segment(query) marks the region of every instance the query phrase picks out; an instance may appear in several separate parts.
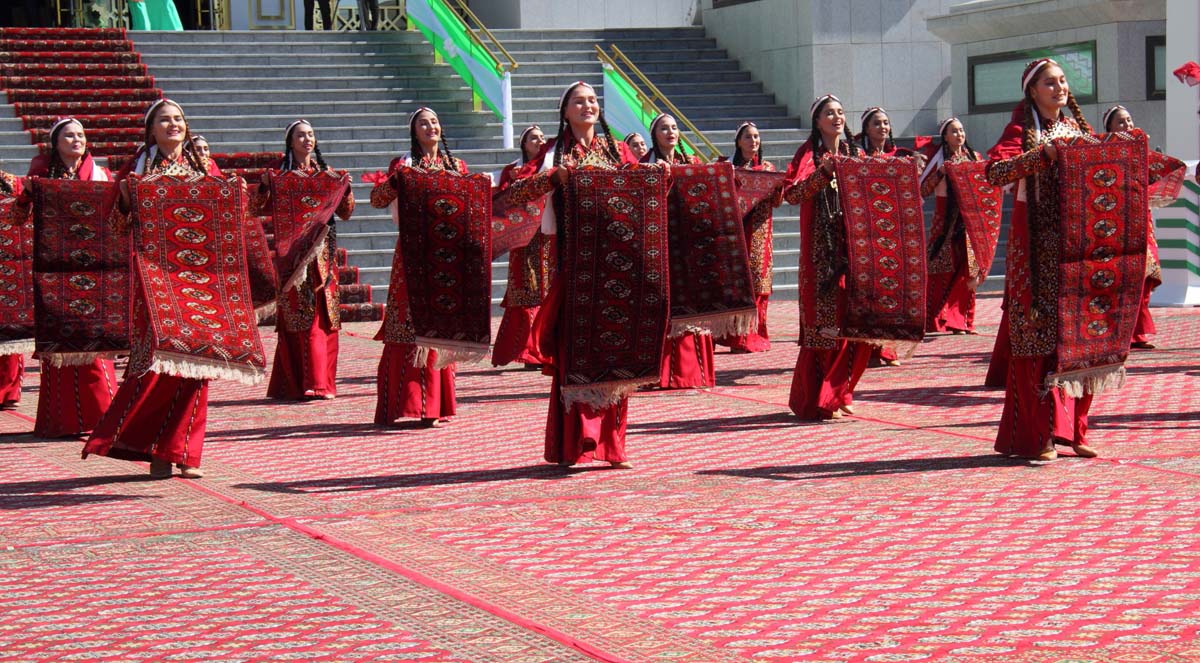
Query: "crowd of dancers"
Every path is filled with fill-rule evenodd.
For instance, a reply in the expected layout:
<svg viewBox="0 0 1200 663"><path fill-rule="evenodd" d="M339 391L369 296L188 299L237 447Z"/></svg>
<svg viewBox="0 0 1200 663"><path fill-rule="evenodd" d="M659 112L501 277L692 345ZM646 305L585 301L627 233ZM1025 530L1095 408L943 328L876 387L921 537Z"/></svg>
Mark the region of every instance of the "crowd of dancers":
<svg viewBox="0 0 1200 663"><path fill-rule="evenodd" d="M940 122L935 144L923 152L896 147L886 110L875 106L862 113L856 136L838 97L824 94L810 106L812 132L791 161L772 202L800 206L799 306L801 334L788 405L800 420L828 420L854 413L854 389L871 361L897 362L893 350L827 333L846 313L846 236L833 155L887 157L912 163L920 175L920 195L937 199L926 250L927 331L974 333L975 291L990 269L971 247L959 211L968 192L954 189L946 175L948 165L985 161L987 182L1013 194L1003 318L987 381L1007 389L995 450L1004 455L1040 461L1054 460L1060 445L1085 458L1098 455L1086 438L1093 391L1045 386L1055 356L1056 288L1039 268L1057 263L1061 242L1051 231L1059 213L1055 139L1092 133L1057 62L1044 58L1030 63L1019 83L1025 96L998 142L984 154L970 146L963 123L954 117ZM675 118L662 114L652 121L646 137L633 133L619 140L608 127L593 86L577 81L562 93L554 136L533 125L520 135L521 156L502 170L495 187L513 206L541 200L546 206L531 240L509 251L508 287L492 356L494 365L522 363L551 377L544 460L566 466L592 460L630 468L626 445L629 393L647 383L612 385L598 399L566 397L573 376L565 361L570 328L581 323L566 316L566 282L588 275L566 273L561 237L577 223L578 209L566 190L572 177L588 170L652 169L669 178L672 168L700 163L684 150ZM148 462L153 477L200 477L210 378L146 367L148 362L133 358L119 387L111 356L95 356L84 362L42 361L35 436L56 437L90 434L82 453ZM0 176L0 193L27 201L32 177L119 183L120 199L110 221L116 232L132 232L144 210L131 204L130 176L221 177L202 138L191 133L181 105L164 98L145 113L145 146L115 175L92 160L82 121L65 117L49 131L49 151L33 160L26 177ZM336 240L332 232L321 240L299 278L281 286L276 301L278 341L266 396L289 400L335 398L339 327ZM406 417L436 428L455 416L456 353L423 344L405 293L402 251L397 247L387 315L377 338L384 342L378 370L375 422L384 426ZM661 370L654 383L663 390L714 387L714 346L722 345L739 354L770 349L767 312L772 270L770 214L744 230L754 292L755 323L737 333L714 334L700 328L676 335L661 329ZM410 146L375 180L370 205L389 209L399 225L430 223L429 217L405 217L406 180L414 173L467 178L469 165L451 153L435 110L421 107L409 117ZM284 160L247 189L248 214L269 214L273 206L271 179L289 173L314 176L329 171L312 125L299 119L284 128ZM757 126L747 121L736 128L731 160L734 169L771 172ZM1153 240L1132 345L1151 348L1150 290L1160 280ZM18 402L24 365L21 353L0 356L0 398L7 408ZM131 353L152 344L145 291L131 290ZM1103 132L1131 131L1134 118L1118 105L1102 115ZM337 217L350 219L356 203L347 187L336 202Z"/></svg>

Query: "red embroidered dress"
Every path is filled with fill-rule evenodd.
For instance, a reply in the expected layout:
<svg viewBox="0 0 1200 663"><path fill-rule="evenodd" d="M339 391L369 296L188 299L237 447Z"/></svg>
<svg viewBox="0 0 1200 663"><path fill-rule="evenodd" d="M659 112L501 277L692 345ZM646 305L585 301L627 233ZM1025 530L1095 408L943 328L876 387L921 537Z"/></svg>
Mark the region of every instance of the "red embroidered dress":
<svg viewBox="0 0 1200 663"><path fill-rule="evenodd" d="M118 386L113 361L105 358L96 358L90 364L58 366L49 361L42 361L40 367L41 375L34 432L35 436L48 438L78 435L92 431L111 403ZM28 177L55 177L72 180L79 179L98 181L110 181L113 177L108 170L95 164L89 152L77 171L53 172L49 155L40 155L32 160Z"/></svg>
<svg viewBox="0 0 1200 663"><path fill-rule="evenodd" d="M506 291L501 305L504 311L493 348L491 362L495 367L516 362L538 365L537 353L532 344L532 332L533 322L539 309L546 297L556 269L554 236L538 231L526 246L512 249L509 253ZM522 170L522 164L513 161L502 170L497 190L503 191L511 186Z"/></svg>
<svg viewBox="0 0 1200 663"><path fill-rule="evenodd" d="M822 332L840 328L846 305L845 276L848 253L845 244L845 230L834 179L821 168L809 145L800 148L788 169L789 179L795 185L785 190L784 198L788 203L801 205L799 274L798 283L800 306L800 350L794 372L789 401L790 408L798 417L808 420L829 419L843 407L852 405L854 388L864 371L871 354L871 345L834 338ZM840 147L842 154L851 154L849 144L842 140Z"/></svg>
<svg viewBox="0 0 1200 663"><path fill-rule="evenodd" d="M1006 254L1006 313L1010 353L1005 402L994 450L1003 454L1034 458L1053 448L1054 444L1086 444L1087 414L1093 398L1089 393L1080 398L1067 397L1060 388L1043 390L1045 376L1054 368L1057 326L1057 269L1060 248L1056 165L1045 156L1045 146L1056 138L1078 136L1083 133L1073 119L1043 120L1039 143L1028 152L1021 150L1025 129L1016 114L995 146L989 152L988 181L995 186L1017 185Z"/></svg>
<svg viewBox="0 0 1200 663"><path fill-rule="evenodd" d="M770 295L772 291L773 249L773 208L765 206L752 218L746 218L744 232L746 238L753 280L758 321L758 329L745 335L724 337L713 339L716 344L727 346L736 352L764 352L770 349L769 335L767 325L767 317ZM754 163L748 163L740 168L747 170L769 172L775 172L775 166L769 162L757 163L757 156Z"/></svg>
<svg viewBox="0 0 1200 663"><path fill-rule="evenodd" d="M83 449L83 457L93 454L138 461L160 460L188 467L200 467L207 416L208 379L185 378L151 371L132 376L127 371L111 405L97 424ZM141 289L135 287L131 295L133 301L131 345L150 346L152 333L145 295ZM160 174L181 177L187 177L207 174L198 170L182 155L176 161L157 154L145 167L144 175Z"/></svg>
<svg viewBox="0 0 1200 663"><path fill-rule="evenodd" d="M929 234L927 270L927 331L938 332L953 331L974 332L975 296L974 283L981 282L987 275L982 273L966 235L966 228L958 211L957 192L951 187L944 174L935 170L921 183L922 196L935 195L935 211ZM945 160L947 164L971 161L965 150Z"/></svg>
<svg viewBox="0 0 1200 663"><path fill-rule="evenodd" d="M556 273L546 298L534 322L533 339L544 372L553 376L547 421L544 458L549 462L569 465L594 460L616 463L627 462L625 444L627 424L628 398L622 396L616 404L602 408L596 408L581 402L573 404L569 409L564 406L561 389L566 369L559 363L566 353L564 345L567 334L556 331L573 323L563 318L564 292L561 280L572 278L560 272ZM536 160L527 165L520 178L513 185L517 203L533 200L553 191L553 207L559 227L570 227L572 221L571 211L565 208L561 193L555 190L548 168L542 168L556 147L553 139L546 144ZM562 165L568 167L613 169L627 165L637 165L637 160L623 141L610 146L605 136L597 135L587 147L572 139L570 146L563 150ZM612 161L609 151L614 149L620 157L620 161Z"/></svg>
<svg viewBox="0 0 1200 663"><path fill-rule="evenodd" d="M383 426L402 418L417 418L429 421L448 418L456 414L455 384L456 364L450 364L438 369L438 350L430 349L422 366L413 366L419 350L414 337L413 342L385 342L384 349L377 371L377 403L374 422ZM459 159L440 154L434 158L426 156L413 163L409 157L395 158L389 166L389 175L406 166L427 171L443 170L464 175L468 174L467 164ZM399 194L389 180L377 185L371 192L371 206L378 208L388 208L394 205ZM392 273L394 278L404 272L394 264ZM382 327L376 340L383 340L387 335ZM398 249L393 261L403 260ZM401 223L417 222L412 219L397 219Z"/></svg>
<svg viewBox="0 0 1200 663"><path fill-rule="evenodd" d="M336 229L331 221L328 234L316 257L307 265L305 278L294 287L281 294L276 303L276 329L278 338L267 393L268 398L299 400L307 398L333 398L336 394L336 379L340 329ZM265 176L250 205L256 215L270 214L270 189ZM355 202L352 192L348 192L335 211L337 217L347 221L354 212ZM311 162L307 168L297 169L308 175L320 174L319 166Z"/></svg>
<svg viewBox="0 0 1200 663"><path fill-rule="evenodd" d="M14 408L21 398L21 387L24 371L24 354L6 354L0 356L0 407L7 409ZM0 170L0 197L18 196L22 190L22 180L16 176Z"/></svg>

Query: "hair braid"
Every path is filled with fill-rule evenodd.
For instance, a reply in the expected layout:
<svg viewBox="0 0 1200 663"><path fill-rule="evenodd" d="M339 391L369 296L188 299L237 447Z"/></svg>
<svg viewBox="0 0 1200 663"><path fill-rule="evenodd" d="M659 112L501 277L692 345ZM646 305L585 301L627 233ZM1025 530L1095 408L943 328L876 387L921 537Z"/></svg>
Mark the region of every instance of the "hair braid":
<svg viewBox="0 0 1200 663"><path fill-rule="evenodd" d="M1038 143L1038 138L1034 130L1035 123L1033 115L1034 112L1032 100L1027 97L1024 102L1024 134L1022 148L1023 151L1028 151L1034 149Z"/></svg>
<svg viewBox="0 0 1200 663"><path fill-rule="evenodd" d="M1086 119L1076 100L1074 95L1068 90L1067 101L1067 105L1080 129L1088 134L1092 133L1092 127Z"/></svg>
<svg viewBox="0 0 1200 663"><path fill-rule="evenodd" d="M324 171L329 169L329 167L324 160L318 145L314 144L313 155L317 163L320 170Z"/></svg>
<svg viewBox="0 0 1200 663"><path fill-rule="evenodd" d="M620 151L616 146L616 142L613 138L612 133L602 111L599 114L599 123L606 138L604 149L614 163L621 163Z"/></svg>

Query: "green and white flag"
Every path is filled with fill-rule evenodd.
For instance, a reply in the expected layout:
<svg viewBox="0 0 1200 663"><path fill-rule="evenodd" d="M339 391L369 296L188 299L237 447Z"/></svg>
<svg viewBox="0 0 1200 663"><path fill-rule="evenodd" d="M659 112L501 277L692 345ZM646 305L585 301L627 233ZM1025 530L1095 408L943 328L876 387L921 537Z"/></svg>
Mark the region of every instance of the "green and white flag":
<svg viewBox="0 0 1200 663"><path fill-rule="evenodd" d="M406 10L408 18L413 21L442 57L492 110L500 117L504 117L503 82L497 60L487 49L480 47L468 32L468 28L443 0L408 0Z"/></svg>
<svg viewBox="0 0 1200 663"><path fill-rule="evenodd" d="M623 77L607 65L602 65L603 79L604 115L609 126L620 140L632 133L641 133L649 146L652 138L649 134L649 126L657 112L652 108L643 107L633 86ZM686 141L681 141L681 147L685 153L691 155L693 151Z"/></svg>

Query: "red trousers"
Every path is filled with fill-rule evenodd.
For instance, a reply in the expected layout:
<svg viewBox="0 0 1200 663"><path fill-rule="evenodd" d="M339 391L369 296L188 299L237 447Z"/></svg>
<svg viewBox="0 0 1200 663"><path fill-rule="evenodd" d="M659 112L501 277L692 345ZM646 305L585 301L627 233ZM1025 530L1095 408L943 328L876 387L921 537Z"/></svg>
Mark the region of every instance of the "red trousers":
<svg viewBox="0 0 1200 663"><path fill-rule="evenodd" d="M715 387L714 346L711 334L689 333L676 338L667 338L664 345L660 382L660 387L664 389L678 389Z"/></svg>
<svg viewBox="0 0 1200 663"><path fill-rule="evenodd" d="M441 369L434 368L438 352L431 350L423 367L415 367L411 359L418 348L414 345L385 343L377 374L377 404L374 422L381 425L389 424L400 418L438 419L453 416L456 411L456 404L454 383L456 368L454 363Z"/></svg>
<svg viewBox="0 0 1200 663"><path fill-rule="evenodd" d="M47 438L79 435L93 430L110 405L117 390L117 381L112 360L98 358L89 364L57 367L42 361L40 383L34 435Z"/></svg>
<svg viewBox="0 0 1200 663"><path fill-rule="evenodd" d="M19 402L21 398L21 388L24 372L24 356L20 354L11 354L7 355L0 355L0 404L14 404Z"/></svg>
<svg viewBox="0 0 1200 663"><path fill-rule="evenodd" d="M1149 342L1149 336L1156 334L1156 327L1153 321L1150 310L1150 300L1152 292L1151 284L1148 279L1144 285L1139 309L1135 324L1133 335L1131 341L1134 342Z"/></svg>
<svg viewBox="0 0 1200 663"><path fill-rule="evenodd" d="M311 328L303 332L279 331L277 344L267 392L269 398L299 400L309 397L321 397L337 394L336 379L339 344L338 330L333 329L327 311L324 293L318 293L316 313Z"/></svg>
<svg viewBox="0 0 1200 663"><path fill-rule="evenodd" d="M157 459L192 467L200 466L207 415L208 380L193 379L149 372L139 376L127 376L116 393L110 406L95 427L83 450L83 457L94 454L129 460L146 461Z"/></svg>
<svg viewBox="0 0 1200 663"><path fill-rule="evenodd" d="M999 453L1029 458L1036 457L1056 444L1086 444L1087 416L1093 398L1090 394L1077 399L1065 396L1060 389L1052 389L1043 394L1042 383L1054 364L1054 356L1044 357L1012 357L1009 362L1005 401L998 433L994 448Z"/></svg>
<svg viewBox="0 0 1200 663"><path fill-rule="evenodd" d="M599 410L577 402L568 410L563 406L560 377L556 372L553 378L546 430L544 459L549 462L569 465L592 460L611 462L627 462L625 451L628 399L623 397L617 404Z"/></svg>
<svg viewBox="0 0 1200 663"><path fill-rule="evenodd" d="M853 390L864 372L871 353L871 346L863 343L839 341L835 349L824 350L802 347L798 356L792 383L789 400L790 409L799 417L806 420L830 419L834 411L853 402Z"/></svg>
<svg viewBox="0 0 1200 663"><path fill-rule="evenodd" d="M764 352L770 350L770 344L767 326L767 317L769 301L769 295L762 294L755 297L758 319L758 326L757 330L744 335L716 338L715 343L726 346L735 351L748 352Z"/></svg>
<svg viewBox="0 0 1200 663"><path fill-rule="evenodd" d="M532 329L539 307L513 307L505 308L492 352L492 366L498 366L519 362L529 364L536 364L540 363L532 346Z"/></svg>

